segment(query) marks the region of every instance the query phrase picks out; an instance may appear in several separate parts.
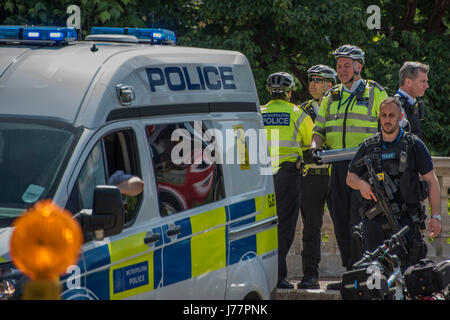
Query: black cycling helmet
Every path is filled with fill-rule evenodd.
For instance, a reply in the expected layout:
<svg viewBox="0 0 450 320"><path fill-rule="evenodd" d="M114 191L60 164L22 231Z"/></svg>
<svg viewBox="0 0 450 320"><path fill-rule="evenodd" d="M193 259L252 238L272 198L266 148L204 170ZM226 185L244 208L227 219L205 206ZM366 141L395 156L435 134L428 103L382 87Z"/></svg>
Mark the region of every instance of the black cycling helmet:
<svg viewBox="0 0 450 320"><path fill-rule="evenodd" d="M308 77L309 81L313 75L319 76L325 78L329 80L335 84L337 83L337 75L336 71L332 68L328 66L319 64L320 65L315 65L311 67L307 70Z"/></svg>
<svg viewBox="0 0 450 320"><path fill-rule="evenodd" d="M267 81L267 86L266 86L269 91L275 93L281 93L290 91L294 86L295 85L294 78L293 76L288 73L284 72L278 72L272 74L268 76Z"/></svg>
<svg viewBox="0 0 450 320"><path fill-rule="evenodd" d="M364 65L364 54L363 50L356 46L352 45L342 45L333 52L333 57L334 55L336 60L340 57L347 57L359 62Z"/></svg>

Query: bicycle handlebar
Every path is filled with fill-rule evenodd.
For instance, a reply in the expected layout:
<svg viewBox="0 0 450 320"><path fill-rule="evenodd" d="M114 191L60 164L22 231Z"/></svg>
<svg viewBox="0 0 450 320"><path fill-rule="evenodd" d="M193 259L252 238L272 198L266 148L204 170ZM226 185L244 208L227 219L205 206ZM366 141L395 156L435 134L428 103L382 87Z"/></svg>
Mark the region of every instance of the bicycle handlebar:
<svg viewBox="0 0 450 320"><path fill-rule="evenodd" d="M390 260L392 258L390 254L391 251L396 248L400 245L400 240L406 233L409 229L408 225L404 227L394 234L388 239L386 240L380 245L372 252L366 252L362 258L357 262L353 264L353 268L357 268L361 265L372 261L377 260L381 257L387 256Z"/></svg>

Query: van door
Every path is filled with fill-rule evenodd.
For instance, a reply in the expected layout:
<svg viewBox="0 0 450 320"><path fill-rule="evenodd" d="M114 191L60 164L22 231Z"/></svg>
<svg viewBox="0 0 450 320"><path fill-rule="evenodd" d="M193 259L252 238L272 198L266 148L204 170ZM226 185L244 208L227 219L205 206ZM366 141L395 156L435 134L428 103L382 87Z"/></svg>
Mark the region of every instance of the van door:
<svg viewBox="0 0 450 320"><path fill-rule="evenodd" d="M126 298L141 299L152 299L155 294L154 290L160 285L162 277L162 252L163 236L161 226L155 225L148 219L150 211L154 210L149 190L145 185L143 191L136 196L123 196L125 213L125 225L122 233L99 241L91 240L85 243L83 247L83 258L85 283L84 287L86 298L99 299L122 299ZM141 177L143 181L149 181L148 170L140 164L148 162L146 149L143 153L138 142L145 147L145 138L139 136L139 131L132 129L138 127L135 123L130 123L126 129L118 128L118 124L106 127L96 134L87 146L85 160L81 157L82 167L76 176L66 208L73 212L92 208L92 201L93 191L96 185L117 183L113 178L119 171L120 175ZM126 126L128 122L123 122L121 126ZM70 293L65 295L70 299Z"/></svg>
<svg viewBox="0 0 450 320"><path fill-rule="evenodd" d="M203 152L207 144L203 139L203 134L208 125L208 121L196 123L192 121L164 124L150 124L146 126L150 151L155 172L155 180L158 197L160 218L163 224L162 229L164 239L163 258L163 287L156 292L156 299L224 299L227 276L226 263L227 258L226 237L226 214L222 167L210 161L205 161ZM185 149L181 151L179 142L184 142ZM176 137L182 137L178 142ZM184 158L184 162L177 158Z"/></svg>

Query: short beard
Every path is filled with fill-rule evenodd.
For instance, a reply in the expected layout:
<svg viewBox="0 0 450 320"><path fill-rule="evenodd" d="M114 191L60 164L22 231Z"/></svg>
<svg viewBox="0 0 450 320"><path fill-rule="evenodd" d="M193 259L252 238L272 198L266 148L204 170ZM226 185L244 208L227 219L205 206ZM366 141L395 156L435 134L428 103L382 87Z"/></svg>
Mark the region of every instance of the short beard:
<svg viewBox="0 0 450 320"><path fill-rule="evenodd" d="M382 131L387 134L391 134L395 132L398 128L400 126L396 125L398 126L392 126L391 130L387 131L389 130L386 130L384 126L382 126Z"/></svg>

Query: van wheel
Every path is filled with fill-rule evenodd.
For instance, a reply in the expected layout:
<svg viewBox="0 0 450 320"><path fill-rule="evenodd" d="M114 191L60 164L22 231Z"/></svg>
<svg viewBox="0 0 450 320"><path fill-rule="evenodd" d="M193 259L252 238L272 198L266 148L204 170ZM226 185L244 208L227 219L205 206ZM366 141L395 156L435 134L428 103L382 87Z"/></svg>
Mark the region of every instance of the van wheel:
<svg viewBox="0 0 450 320"><path fill-rule="evenodd" d="M255 292L251 292L245 296L243 300L262 300L260 296Z"/></svg>
<svg viewBox="0 0 450 320"><path fill-rule="evenodd" d="M182 210L182 207L174 197L167 193L161 193L160 196L161 216L166 216L171 215L178 212Z"/></svg>

